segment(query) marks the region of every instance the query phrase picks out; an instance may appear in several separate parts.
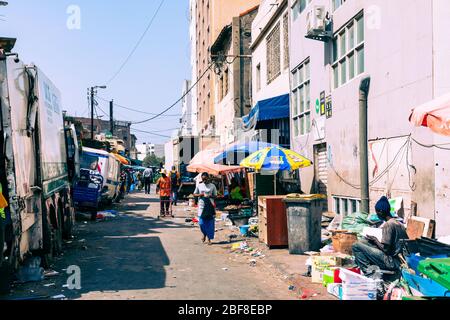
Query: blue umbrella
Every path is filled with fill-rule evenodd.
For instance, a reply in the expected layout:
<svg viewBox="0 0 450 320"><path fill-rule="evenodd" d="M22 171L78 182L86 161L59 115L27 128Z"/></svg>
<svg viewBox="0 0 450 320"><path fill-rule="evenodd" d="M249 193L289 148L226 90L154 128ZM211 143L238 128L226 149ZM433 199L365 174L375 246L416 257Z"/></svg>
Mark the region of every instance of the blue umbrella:
<svg viewBox="0 0 450 320"><path fill-rule="evenodd" d="M234 145L219 155L214 159L214 163L216 164L235 165L239 165L241 161L247 157L251 154L263 149L268 148L275 147L276 145L269 143L258 141L248 141L250 142L240 143Z"/></svg>

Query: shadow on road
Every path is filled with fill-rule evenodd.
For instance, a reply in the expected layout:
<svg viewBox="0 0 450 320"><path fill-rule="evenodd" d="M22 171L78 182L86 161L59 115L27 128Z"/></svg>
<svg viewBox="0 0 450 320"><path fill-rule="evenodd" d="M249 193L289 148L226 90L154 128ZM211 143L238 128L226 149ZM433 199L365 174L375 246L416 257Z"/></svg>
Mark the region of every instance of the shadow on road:
<svg viewBox="0 0 450 320"><path fill-rule="evenodd" d="M55 262L54 268L60 275L45 282L28 284L19 287L11 298L19 298L30 296L30 290L34 291L33 295L41 295L50 297L62 294L71 299L79 298L84 294L96 292L100 293L97 298L101 297L101 292L107 292L110 297L112 292L128 290L152 290L166 287L166 267L170 265L170 260L160 239L156 234L160 233L157 229L174 228L192 228L183 224L141 216L134 214L122 215L109 221L81 224L77 225L76 238L72 242L65 245L65 254ZM79 266L81 271L81 290L70 290L63 287L66 283L69 276L63 271L72 265ZM47 287L43 285L49 282L54 282L55 286Z"/></svg>

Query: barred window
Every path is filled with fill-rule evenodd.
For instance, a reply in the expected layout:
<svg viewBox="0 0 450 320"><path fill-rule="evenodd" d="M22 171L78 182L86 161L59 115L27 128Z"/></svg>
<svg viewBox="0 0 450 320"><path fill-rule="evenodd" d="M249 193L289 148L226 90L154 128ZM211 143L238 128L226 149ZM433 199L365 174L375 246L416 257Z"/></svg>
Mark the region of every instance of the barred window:
<svg viewBox="0 0 450 320"><path fill-rule="evenodd" d="M287 69L289 66L289 28L288 24L289 22L288 13L286 13L283 17L283 33L284 41L283 39L284 45L284 69Z"/></svg>
<svg viewBox="0 0 450 320"><path fill-rule="evenodd" d="M269 84L278 77L281 73L281 69L280 36L280 22L274 28L266 39L267 43L267 83Z"/></svg>

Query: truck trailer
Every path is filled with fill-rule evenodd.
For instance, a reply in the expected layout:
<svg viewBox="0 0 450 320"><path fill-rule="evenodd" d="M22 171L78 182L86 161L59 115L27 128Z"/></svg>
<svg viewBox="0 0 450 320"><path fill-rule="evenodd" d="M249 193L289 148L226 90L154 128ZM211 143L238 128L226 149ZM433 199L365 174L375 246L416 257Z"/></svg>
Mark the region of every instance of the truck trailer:
<svg viewBox="0 0 450 320"><path fill-rule="evenodd" d="M20 60L17 54L11 53L15 43L15 39L0 38L0 160L0 180L4 195L8 202L1 232L6 244L1 244L2 262L14 270L30 255L40 255L45 267L49 265L54 257L62 252L63 237L70 238L75 219L75 211L72 204L69 174L74 175L76 171L77 151L78 146L74 126L64 127L61 93L46 75L36 65L26 65Z"/></svg>

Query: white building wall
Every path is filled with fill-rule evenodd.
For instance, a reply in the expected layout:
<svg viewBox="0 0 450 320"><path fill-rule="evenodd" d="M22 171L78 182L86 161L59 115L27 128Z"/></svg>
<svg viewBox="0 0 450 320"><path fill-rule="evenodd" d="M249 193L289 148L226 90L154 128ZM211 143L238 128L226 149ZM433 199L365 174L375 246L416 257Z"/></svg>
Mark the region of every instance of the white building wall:
<svg viewBox="0 0 450 320"><path fill-rule="evenodd" d="M182 123L181 130L181 135L184 136L191 135L193 127L192 122L192 102L193 98L192 94L189 90L191 86L191 81L187 80L186 79L183 83L182 93L183 97L185 94L185 96L182 101L182 112L181 125Z"/></svg>
<svg viewBox="0 0 450 320"><path fill-rule="evenodd" d="M195 83L197 80L197 65L196 61L197 57L196 43L197 39L196 26L197 21L196 12L196 0L190 0L190 24L189 28L190 36L190 45L191 51L190 55L191 73L191 83ZM197 100L197 88L198 87L194 86L191 91L191 117L192 135L198 135L198 127L197 129L198 118L197 111L198 113Z"/></svg>
<svg viewBox="0 0 450 320"><path fill-rule="evenodd" d="M261 31L269 22L276 12L278 7L283 4L286 0L262 0L258 13L252 25L252 40L254 45L259 36L263 37L259 43L254 47L252 55L252 95L253 105L256 105L257 102L263 100L289 93L289 68L284 68L283 57L284 57L283 26L282 19L284 15L288 10L287 5L284 11L278 15L277 21L274 22L270 29L265 32L261 36ZM266 38L277 24L280 23L281 36L280 37L280 45L281 51L280 55L281 63L281 75L268 84L267 81L267 51ZM258 90L257 83L257 67L259 63L261 67L261 90Z"/></svg>
<svg viewBox="0 0 450 320"><path fill-rule="evenodd" d="M174 148L173 141L171 140L164 145L165 164L165 170L171 170L173 165L174 165Z"/></svg>
<svg viewBox="0 0 450 320"><path fill-rule="evenodd" d="M312 118L325 125L325 140L316 140L316 127L312 128L311 134L298 137L291 131L293 149L314 160L313 146L326 141L328 148L328 191L330 212L334 207L332 196L360 197L359 182L359 119L358 98L360 81L366 76L372 77L368 105L370 150L369 161L370 182L379 175L394 159L410 133L419 141L430 145L435 141L450 143L449 139L435 136L427 128L413 128L409 121L410 112L414 107L426 102L443 93L450 91L450 49L449 42L443 39L450 39L448 16L450 8L450 1L398 0L394 1L374 0L348 0L333 13L330 0L313 0L297 20L291 21L290 40L290 66L292 70L309 57L311 64L311 100ZM449 176L450 156L442 150L425 149L413 143L408 153L410 162L417 170L415 176L412 167L407 167L406 152L400 154L396 163L381 180L371 185L371 211L381 195L386 194L394 197L403 196L406 214L410 213L412 202L417 203L418 215L429 218L437 218L438 234L450 233L450 220L437 211L440 207L448 213L448 186L436 177L444 175L436 170L437 158L443 172ZM332 47L318 41L306 39L306 13L315 5L324 5L333 17L334 31L338 31L364 9L365 23L365 72L337 89L332 89L332 69L326 58ZM323 91L332 96L333 115L329 120L315 112L315 102ZM314 168L301 170L301 184L304 192L312 192L314 185ZM441 185L440 192L436 190L437 184ZM415 189L409 186L413 183L417 184ZM348 186L341 177L348 183L356 186ZM290 0L289 8L295 1Z"/></svg>
<svg viewBox="0 0 450 320"><path fill-rule="evenodd" d="M225 147L229 144L235 141L234 123L235 115L235 102L233 96L234 80L233 71L231 67L229 69L229 91L226 96L223 97L222 101L219 101L219 94L217 89L215 96L216 102L216 133L220 138L220 146Z"/></svg>

